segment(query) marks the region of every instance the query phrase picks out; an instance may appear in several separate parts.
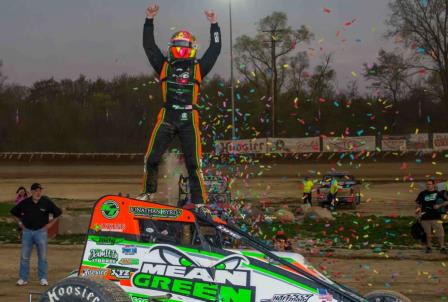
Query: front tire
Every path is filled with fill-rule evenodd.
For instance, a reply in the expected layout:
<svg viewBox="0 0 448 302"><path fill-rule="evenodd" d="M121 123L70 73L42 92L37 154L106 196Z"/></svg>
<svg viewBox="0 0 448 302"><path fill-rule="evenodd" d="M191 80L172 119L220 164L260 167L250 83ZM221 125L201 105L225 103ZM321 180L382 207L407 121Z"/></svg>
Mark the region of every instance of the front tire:
<svg viewBox="0 0 448 302"><path fill-rule="evenodd" d="M386 290L378 290L369 293L364 297L370 302L412 302L410 299L400 293L392 291Z"/></svg>
<svg viewBox="0 0 448 302"><path fill-rule="evenodd" d="M51 287L44 293L39 301L44 302L56 301L61 302L93 302L91 301L100 302L131 302L129 295L118 285L108 280L96 278L76 277L72 277L63 280Z"/></svg>

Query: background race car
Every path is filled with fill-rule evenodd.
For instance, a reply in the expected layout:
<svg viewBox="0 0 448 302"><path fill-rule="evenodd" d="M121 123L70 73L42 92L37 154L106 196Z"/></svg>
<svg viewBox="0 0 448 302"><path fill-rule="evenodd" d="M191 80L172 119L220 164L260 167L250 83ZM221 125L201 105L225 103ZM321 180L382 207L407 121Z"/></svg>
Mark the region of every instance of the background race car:
<svg viewBox="0 0 448 302"><path fill-rule="evenodd" d="M222 176L204 176L204 183L207 194L209 204L216 205L220 207L225 208L232 202L231 193L229 189L229 178ZM191 195L189 185L189 180L188 176L184 176L181 174L179 178L179 191L178 206L183 206L191 202Z"/></svg>
<svg viewBox="0 0 448 302"><path fill-rule="evenodd" d="M338 187L336 197L336 202L335 206L348 205L353 208L354 208L361 203L361 181L356 180L354 176L346 172L332 172L324 175L318 186L316 192L319 205L325 206L330 204L329 195L332 182L336 181Z"/></svg>

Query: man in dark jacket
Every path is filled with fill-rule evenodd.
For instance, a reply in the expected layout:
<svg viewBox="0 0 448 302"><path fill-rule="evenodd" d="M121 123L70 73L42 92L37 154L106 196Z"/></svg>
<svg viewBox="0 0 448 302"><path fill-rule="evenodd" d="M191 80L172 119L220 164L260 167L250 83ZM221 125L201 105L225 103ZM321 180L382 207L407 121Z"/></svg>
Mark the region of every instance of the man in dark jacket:
<svg viewBox="0 0 448 302"><path fill-rule="evenodd" d="M446 197L436 190L434 180L431 179L426 182L426 189L419 194L416 200L418 205L416 212L420 217L422 226L426 234L427 245L425 251L427 253L432 253L432 236L433 230L437 237L440 245L440 250L442 253L446 253L446 249L444 243L444 238L445 236L441 218L441 213L439 209L448 205ZM439 201L443 201L442 203L438 203Z"/></svg>
<svg viewBox="0 0 448 302"><path fill-rule="evenodd" d="M38 257L38 275L41 285L45 286L48 285L47 250L48 238L47 231L58 219L62 212L48 197L42 195L42 186L35 182L31 187L31 197L25 199L10 210L11 214L15 217L23 231L22 238L22 247L20 264L19 277L16 285L22 286L27 284L28 280L30 261L33 245L36 245ZM49 218L50 214L54 217L50 222Z"/></svg>
<svg viewBox="0 0 448 302"><path fill-rule="evenodd" d="M143 191L138 198L146 201L151 198L150 194L157 192L157 181L158 167L164 153L175 136L179 136L189 176L189 180L192 203L197 204L202 204L206 202L206 193L201 168L201 152L200 125L197 107L199 88L204 77L210 72L220 53L221 47L221 36L220 29L217 23L217 15L212 11L205 11L205 15L211 24L210 31L210 43L209 47L201 59L196 59L197 46L195 37L187 31L179 31L172 36L169 46L168 57L164 56L156 44L154 36L154 18L159 10L159 5L150 5L146 12L146 20L144 25L143 38L144 49L151 65L160 77L164 106L159 112L156 124L150 138L144 164Z"/></svg>

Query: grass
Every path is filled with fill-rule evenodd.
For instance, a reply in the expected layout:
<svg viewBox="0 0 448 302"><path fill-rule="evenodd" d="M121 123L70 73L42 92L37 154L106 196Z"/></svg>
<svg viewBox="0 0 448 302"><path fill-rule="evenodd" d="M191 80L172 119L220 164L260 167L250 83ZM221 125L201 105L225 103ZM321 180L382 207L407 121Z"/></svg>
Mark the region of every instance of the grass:
<svg viewBox="0 0 448 302"><path fill-rule="evenodd" d="M1 202L0 205L0 217L11 217L10 211L14 205L15 204L11 203Z"/></svg>
<svg viewBox="0 0 448 302"><path fill-rule="evenodd" d="M14 222L10 222L0 221L0 242L7 243L19 243L18 233L17 229L18 225Z"/></svg>
<svg viewBox="0 0 448 302"><path fill-rule="evenodd" d="M285 235L289 238L294 238L298 240L301 247L313 247L317 246L330 248L371 249L378 251L385 250L392 248L411 248L420 243L413 239L410 233L410 226L414 221L414 217L385 217L369 216L363 217L353 214L339 213L335 215L335 220L331 222L323 222L310 219L305 220L303 224L281 224L277 222L269 223L264 223L260 226L260 230L256 232L256 236L268 241L280 230L284 231ZM15 222L0 221L0 243L20 243L17 234L16 226ZM71 235L58 235L49 241L54 244L68 245L85 243L85 234L73 234ZM448 242L448 231L446 237Z"/></svg>
<svg viewBox="0 0 448 302"><path fill-rule="evenodd" d="M12 218L10 211L14 205L13 203L4 202L0 202L0 223L0 243L20 243L20 240L18 236L17 224L14 222L5 221L4 217L5 218ZM74 234L72 235L58 235L54 238L50 239L49 243L56 244L66 245L77 244L85 244L85 234ZM74 211L72 212L91 214L91 207L88 206L94 202L87 200L82 202L86 203L86 207L80 208L67 208L68 211ZM59 207L72 204L80 201L75 200L63 199L56 198L52 199Z"/></svg>
<svg viewBox="0 0 448 302"><path fill-rule="evenodd" d="M0 243L21 243L20 238L19 240L18 234L17 223L13 222L0 221ZM84 234L78 234L62 235L58 234L55 238L50 239L49 242L51 244L68 245L81 244L81 245L85 243L86 235Z"/></svg>
<svg viewBox="0 0 448 302"><path fill-rule="evenodd" d="M86 239L86 235L84 234L69 234L71 235L63 234L65 235L58 234L55 238L51 239L50 242L51 244L68 245L82 245L84 244Z"/></svg>
<svg viewBox="0 0 448 302"><path fill-rule="evenodd" d="M411 224L416 220L412 217L383 217L371 216L361 217L356 215L343 213L335 215L335 220L331 222L319 222L310 219L306 220L301 225L297 224L264 223L261 227L264 239L271 238L280 230L283 230L285 234L288 238L295 238L302 242L303 247L307 247L307 240L311 246L317 245L331 247L338 247L354 249L359 249L372 248L378 251L395 247L412 247L419 243L411 237L410 230Z"/></svg>

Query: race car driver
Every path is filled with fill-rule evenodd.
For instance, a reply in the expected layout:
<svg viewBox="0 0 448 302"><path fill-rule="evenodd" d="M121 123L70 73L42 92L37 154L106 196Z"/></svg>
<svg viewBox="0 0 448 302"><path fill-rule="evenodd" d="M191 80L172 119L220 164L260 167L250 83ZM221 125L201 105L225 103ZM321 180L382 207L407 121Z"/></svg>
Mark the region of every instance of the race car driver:
<svg viewBox="0 0 448 302"><path fill-rule="evenodd" d="M202 58L196 59L197 49L196 38L189 32L184 30L177 32L173 35L169 44L168 56L164 56L155 42L154 33L154 18L159 10L159 5L151 5L147 8L143 34L143 46L150 63L160 78L164 106L160 111L149 141L144 163L143 192L138 198L144 200L150 200L151 194L157 192L157 181L158 167L163 155L176 135L179 136L189 176L191 199L192 204L203 204L207 200L201 168L201 156L202 150L201 145L199 117L197 107L199 88L203 79L211 70L217 60L221 50L221 35L216 13L212 11L204 12L211 25L210 30L210 44Z"/></svg>

